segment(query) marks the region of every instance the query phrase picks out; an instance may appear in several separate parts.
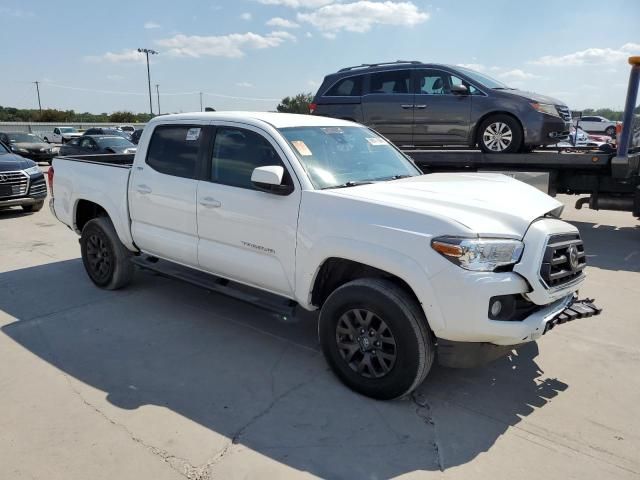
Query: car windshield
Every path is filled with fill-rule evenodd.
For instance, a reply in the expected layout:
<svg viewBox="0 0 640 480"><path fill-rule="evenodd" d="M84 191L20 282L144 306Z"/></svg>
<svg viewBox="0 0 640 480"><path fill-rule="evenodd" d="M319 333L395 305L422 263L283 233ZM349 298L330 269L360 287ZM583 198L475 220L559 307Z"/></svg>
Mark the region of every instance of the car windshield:
<svg viewBox="0 0 640 480"><path fill-rule="evenodd" d="M0 144L0 154L5 154L10 153L5 146L1 143Z"/></svg>
<svg viewBox="0 0 640 480"><path fill-rule="evenodd" d="M28 133L9 133L7 135L11 143L45 143L42 139L36 135Z"/></svg>
<svg viewBox="0 0 640 480"><path fill-rule="evenodd" d="M62 133L74 133L78 131L73 127L60 127L61 134Z"/></svg>
<svg viewBox="0 0 640 480"><path fill-rule="evenodd" d="M511 89L507 85L493 78L470 69L461 67L455 67L462 73L469 77L473 80L488 88L495 89Z"/></svg>
<svg viewBox="0 0 640 480"><path fill-rule="evenodd" d="M130 142L124 138L116 136L112 137L102 137L96 139L97 143L102 147L134 147L134 145Z"/></svg>
<svg viewBox="0 0 640 480"><path fill-rule="evenodd" d="M353 126L341 127L329 126L327 127L299 127L283 128L279 130L289 143L305 169L314 187L318 189L353 186L358 184L389 180L410 176L416 176L422 174L411 161L383 138L367 128Z"/></svg>

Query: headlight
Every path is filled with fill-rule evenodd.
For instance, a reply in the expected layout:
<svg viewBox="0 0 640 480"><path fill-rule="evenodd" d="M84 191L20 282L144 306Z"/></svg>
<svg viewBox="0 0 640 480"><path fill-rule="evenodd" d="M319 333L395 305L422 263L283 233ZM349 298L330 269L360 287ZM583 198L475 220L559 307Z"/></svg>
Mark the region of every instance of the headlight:
<svg viewBox="0 0 640 480"><path fill-rule="evenodd" d="M555 105L550 104L546 104L534 102L535 103L531 103L531 106L536 110L542 113L558 117L560 117L560 116L555 106Z"/></svg>
<svg viewBox="0 0 640 480"><path fill-rule="evenodd" d="M37 165L24 170L28 175L33 175L37 174L41 172L38 166Z"/></svg>
<svg viewBox="0 0 640 480"><path fill-rule="evenodd" d="M519 261L524 248L523 243L517 240L501 239L446 237L439 237L432 240L431 245L433 249L455 264L467 270L478 271L493 271L500 267L512 265Z"/></svg>

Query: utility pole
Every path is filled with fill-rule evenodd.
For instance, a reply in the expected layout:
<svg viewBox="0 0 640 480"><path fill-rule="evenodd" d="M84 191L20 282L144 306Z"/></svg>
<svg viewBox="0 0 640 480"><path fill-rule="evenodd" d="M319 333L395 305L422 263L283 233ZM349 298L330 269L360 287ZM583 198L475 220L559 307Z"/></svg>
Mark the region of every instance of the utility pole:
<svg viewBox="0 0 640 480"><path fill-rule="evenodd" d="M160 100L159 88L159 84L156 84L157 98L158 111L158 115L162 114L161 113Z"/></svg>
<svg viewBox="0 0 640 480"><path fill-rule="evenodd" d="M39 88L39 81L34 81L36 82L33 82L36 86L38 102L39 108L40 116L42 116L42 111L40 95Z"/></svg>
<svg viewBox="0 0 640 480"><path fill-rule="evenodd" d="M138 52L145 53L146 57L147 70L148 78L148 89L149 95L150 113L152 117L153 115L152 99L151 88L150 75L149 58L149 54L155 55L159 53L156 51L151 49L141 48L137 48Z"/></svg>
<svg viewBox="0 0 640 480"><path fill-rule="evenodd" d="M203 93L201 92L199 93L200 97L200 110L202 113L203 109Z"/></svg>

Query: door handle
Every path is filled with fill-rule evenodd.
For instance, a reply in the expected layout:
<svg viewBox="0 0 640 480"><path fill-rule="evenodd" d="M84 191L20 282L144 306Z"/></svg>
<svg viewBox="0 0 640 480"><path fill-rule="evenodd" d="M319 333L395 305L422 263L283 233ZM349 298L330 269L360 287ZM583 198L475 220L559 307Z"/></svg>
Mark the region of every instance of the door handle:
<svg viewBox="0 0 640 480"><path fill-rule="evenodd" d="M205 197L198 203L202 206L206 208L217 208L221 207L221 202L211 197Z"/></svg>
<svg viewBox="0 0 640 480"><path fill-rule="evenodd" d="M415 108L422 109L424 109L428 106L425 104L421 104L419 105L415 105Z"/></svg>
<svg viewBox="0 0 640 480"><path fill-rule="evenodd" d="M402 103L401 108L406 109L412 108L415 106L412 104L403 104Z"/></svg>
<svg viewBox="0 0 640 480"><path fill-rule="evenodd" d="M137 192L144 195L152 193L152 189L146 185L142 185L144 184L140 185L137 185L136 188Z"/></svg>

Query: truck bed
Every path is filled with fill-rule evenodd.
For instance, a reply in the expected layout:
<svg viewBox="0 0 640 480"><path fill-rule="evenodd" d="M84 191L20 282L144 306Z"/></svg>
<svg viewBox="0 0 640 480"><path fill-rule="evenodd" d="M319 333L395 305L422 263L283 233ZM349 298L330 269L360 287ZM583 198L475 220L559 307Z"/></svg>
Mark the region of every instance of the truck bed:
<svg viewBox="0 0 640 480"><path fill-rule="evenodd" d="M73 161L99 164L115 166L126 168L131 168L135 154L96 154L94 155L74 155L57 157L60 159L69 160Z"/></svg>

